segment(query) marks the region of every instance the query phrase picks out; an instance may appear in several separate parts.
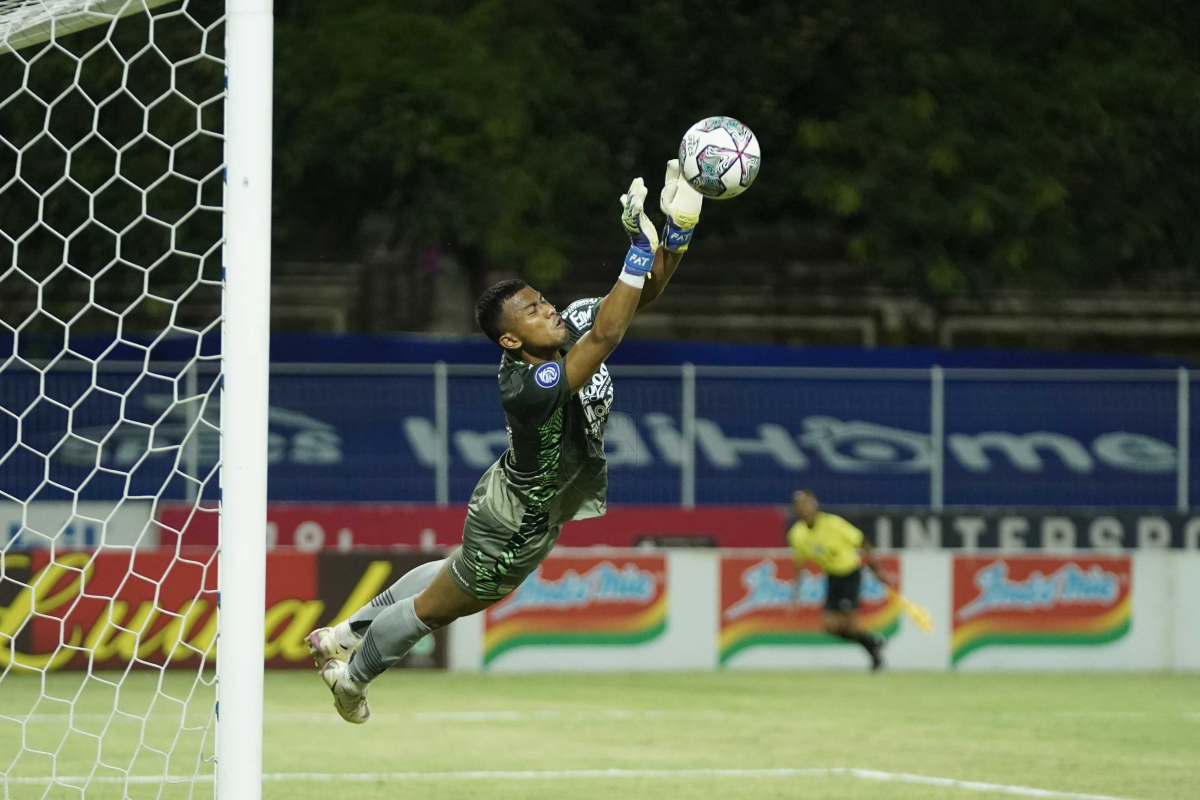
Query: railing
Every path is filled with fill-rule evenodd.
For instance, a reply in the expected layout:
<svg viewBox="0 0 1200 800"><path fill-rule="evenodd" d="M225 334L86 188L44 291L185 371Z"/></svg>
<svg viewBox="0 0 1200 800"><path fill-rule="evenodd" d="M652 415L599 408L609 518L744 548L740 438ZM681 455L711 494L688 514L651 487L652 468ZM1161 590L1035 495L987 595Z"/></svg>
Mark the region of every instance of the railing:
<svg viewBox="0 0 1200 800"><path fill-rule="evenodd" d="M940 509L947 504L1189 506L1190 376L1186 370L1161 371L908 370L705 367L687 364L679 367L612 367L616 397L608 436L613 464L613 491L628 501L679 503L785 501L790 487L812 484L844 502L908 502ZM277 365L273 369L279 376L355 375L429 377L435 476L432 499L442 504L462 501L487 459L503 450L495 365ZM658 489L632 492L617 485L628 480L654 481ZM669 492L662 479L665 474L678 485ZM477 449L468 454L464 433Z"/></svg>
<svg viewBox="0 0 1200 800"><path fill-rule="evenodd" d="M611 502L692 506L716 503L784 503L796 487L810 486L831 503L910 506L1173 507L1187 511L1196 477L1190 469L1191 376L1187 371L742 368L683 365L662 367L613 367L615 400L607 431ZM417 364L274 364L271 391L271 499L277 501L395 501L464 503L479 476L508 444L496 386L496 365ZM203 404L186 400L211 385L212 362L191 366L172 364L105 366L97 380L87 370L60 364L43 375L6 373L0 405L22 416L20 439L43 454L66 437L68 422L61 408L22 411L33 394L74 398L94 380L107 383L107 395L78 402L69 422L71 431L100 446L100 471L87 485L74 476L94 473L95 450L72 439L50 455L50 480L91 500L136 494L141 473L163 468L194 476L210 472L220 447L214 430L195 421ZM34 458L11 458L0 466L0 486L9 497L26 498L46 481ZM150 436L164 454L159 464L123 462L122 452L142 452L132 439ZM171 442L181 444L179 464L167 463ZM212 396L203 413L214 414L219 398ZM180 499L193 483L179 481Z"/></svg>

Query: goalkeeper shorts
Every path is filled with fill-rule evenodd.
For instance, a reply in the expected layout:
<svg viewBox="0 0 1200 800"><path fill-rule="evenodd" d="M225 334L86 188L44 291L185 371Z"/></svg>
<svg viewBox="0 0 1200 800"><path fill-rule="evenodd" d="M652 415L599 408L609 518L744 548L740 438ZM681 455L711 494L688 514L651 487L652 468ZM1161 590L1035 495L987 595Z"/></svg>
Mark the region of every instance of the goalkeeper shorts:
<svg viewBox="0 0 1200 800"><path fill-rule="evenodd" d="M517 531L511 530L494 519L484 510L472 507L467 516L463 532L463 544L449 557L449 570L452 580L466 593L482 601L497 601L503 599L525 580L549 554L557 542L562 526L549 526L548 520L526 517Z"/></svg>

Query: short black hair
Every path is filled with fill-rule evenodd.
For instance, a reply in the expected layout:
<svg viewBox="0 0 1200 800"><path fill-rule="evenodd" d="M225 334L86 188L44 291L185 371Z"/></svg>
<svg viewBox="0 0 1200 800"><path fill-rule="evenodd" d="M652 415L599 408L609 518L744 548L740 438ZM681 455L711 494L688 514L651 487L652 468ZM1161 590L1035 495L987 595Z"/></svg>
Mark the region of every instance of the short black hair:
<svg viewBox="0 0 1200 800"><path fill-rule="evenodd" d="M504 332L501 328L503 313L503 305L507 300L527 286L527 282L519 278L511 278L499 282L486 289L477 300L475 307L475 320L480 329L494 342L498 344L500 336Z"/></svg>

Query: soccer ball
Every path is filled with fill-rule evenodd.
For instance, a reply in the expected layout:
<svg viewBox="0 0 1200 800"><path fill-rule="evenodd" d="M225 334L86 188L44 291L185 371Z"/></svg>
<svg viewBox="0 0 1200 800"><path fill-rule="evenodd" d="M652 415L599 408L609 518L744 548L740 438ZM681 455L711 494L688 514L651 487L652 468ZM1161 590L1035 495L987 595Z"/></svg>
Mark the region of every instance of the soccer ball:
<svg viewBox="0 0 1200 800"><path fill-rule="evenodd" d="M713 116L696 123L684 135L679 151L679 159L684 179L701 194L711 199L727 199L739 195L749 187L758 174L761 158L759 143L751 130L738 120L723 116Z"/></svg>

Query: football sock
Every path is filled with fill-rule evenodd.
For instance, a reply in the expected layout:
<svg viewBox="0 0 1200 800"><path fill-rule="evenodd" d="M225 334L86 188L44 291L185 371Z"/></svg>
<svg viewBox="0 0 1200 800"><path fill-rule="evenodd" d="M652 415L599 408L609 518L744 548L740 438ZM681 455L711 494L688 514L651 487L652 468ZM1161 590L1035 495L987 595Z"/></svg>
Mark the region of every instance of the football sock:
<svg viewBox="0 0 1200 800"><path fill-rule="evenodd" d="M384 608L369 625L360 647L354 654L349 664L349 676L359 683L368 683L400 660L417 642L432 630L417 617L415 610L415 598L410 596Z"/></svg>
<svg viewBox="0 0 1200 800"><path fill-rule="evenodd" d="M352 631L356 639L362 635L374 619L388 607L419 593L429 585L447 560L443 559L423 564L407 572L396 581L348 619L348 630L334 630L340 644L347 647L350 643L342 640Z"/></svg>
<svg viewBox="0 0 1200 800"><path fill-rule="evenodd" d="M847 637L845 637L856 641L866 649L868 653L874 654L880 643L878 639L872 634L860 631Z"/></svg>

